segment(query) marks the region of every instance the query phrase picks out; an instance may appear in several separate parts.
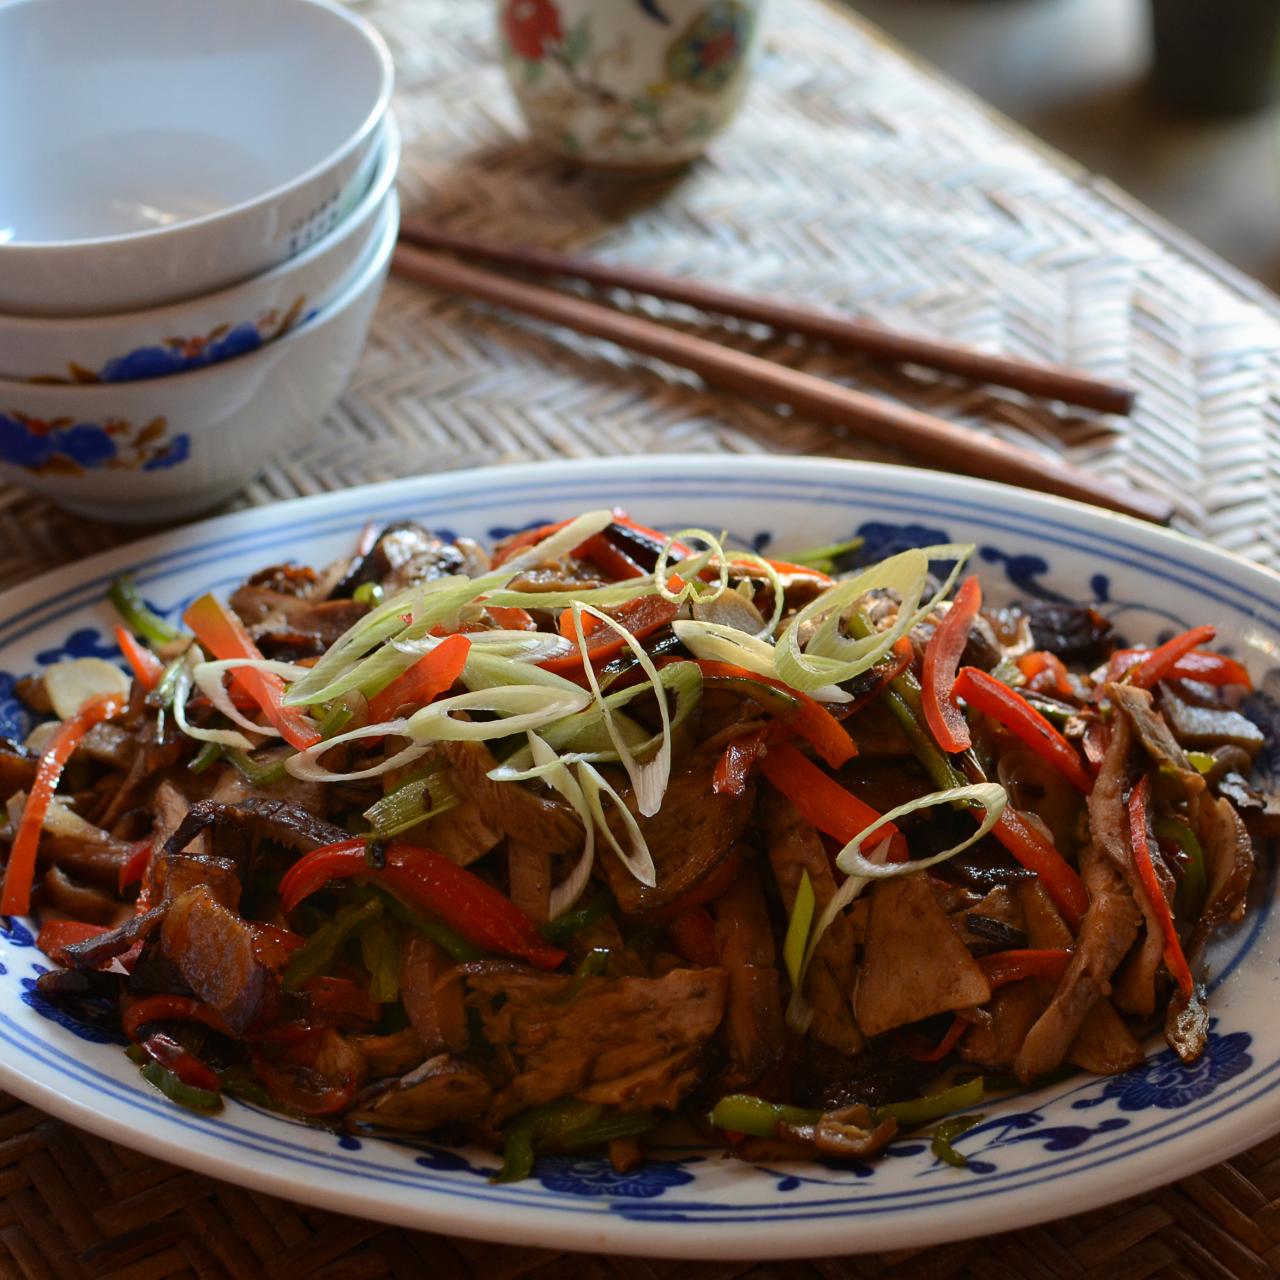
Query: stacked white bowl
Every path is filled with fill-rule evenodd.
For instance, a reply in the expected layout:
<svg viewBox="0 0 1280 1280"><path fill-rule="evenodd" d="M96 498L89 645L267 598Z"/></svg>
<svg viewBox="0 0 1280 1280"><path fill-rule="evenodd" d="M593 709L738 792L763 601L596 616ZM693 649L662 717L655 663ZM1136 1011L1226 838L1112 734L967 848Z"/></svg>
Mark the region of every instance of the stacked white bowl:
<svg viewBox="0 0 1280 1280"><path fill-rule="evenodd" d="M140 522L184 518L224 501L274 456L302 443L346 385L364 343L395 244L399 212L394 186L401 141L389 108L394 73L386 46L369 24L329 0L11 0L0 4L0 301L0 481L27 486L80 513L114 521Z"/></svg>

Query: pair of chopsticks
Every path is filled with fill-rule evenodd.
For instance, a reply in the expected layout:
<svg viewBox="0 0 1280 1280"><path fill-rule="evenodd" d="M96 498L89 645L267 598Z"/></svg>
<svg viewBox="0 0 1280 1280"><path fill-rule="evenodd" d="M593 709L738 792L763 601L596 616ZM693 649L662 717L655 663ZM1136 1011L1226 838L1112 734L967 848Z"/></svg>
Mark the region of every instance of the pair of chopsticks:
<svg viewBox="0 0 1280 1280"><path fill-rule="evenodd" d="M847 428L865 438L897 446L933 466L1080 500L1164 525L1173 516L1174 506L1163 498L1110 483L1073 466L930 415L571 294L532 284L442 256L442 251L540 275L566 277L691 305L701 310L761 323L889 360L913 364L1106 412L1127 413L1133 404L1133 391L1061 368L1036 364L898 333L855 320L727 291L704 283L529 247L503 244L448 230L414 219L404 219L392 264L395 274L438 289L463 294L605 340L695 372L709 384L759 400L788 404L799 413Z"/></svg>

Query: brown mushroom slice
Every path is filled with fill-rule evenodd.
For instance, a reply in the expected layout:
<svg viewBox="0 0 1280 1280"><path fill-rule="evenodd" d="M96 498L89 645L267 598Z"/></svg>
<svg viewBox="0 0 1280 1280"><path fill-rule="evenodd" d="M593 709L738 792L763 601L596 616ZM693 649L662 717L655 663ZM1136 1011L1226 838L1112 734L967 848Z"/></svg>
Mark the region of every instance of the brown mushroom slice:
<svg viewBox="0 0 1280 1280"><path fill-rule="evenodd" d="M1034 980L1023 980L1008 984L995 992L988 1007L989 1018L971 1028L961 1041L958 1052L963 1060L994 1070L1004 1070L1011 1067L1029 1031L1047 1006L1049 997L1039 989L1039 984Z"/></svg>
<svg viewBox="0 0 1280 1280"><path fill-rule="evenodd" d="M1081 854L1081 868L1090 903L1082 923L1075 953L1048 1007L1028 1033L1014 1063L1014 1071L1022 1082L1030 1082L1062 1063L1094 1003L1108 991L1111 976L1137 936L1142 917L1128 889L1111 859L1089 844Z"/></svg>
<svg viewBox="0 0 1280 1280"><path fill-rule="evenodd" d="M747 863L733 883L712 906L718 952L729 981L728 1005L723 1029L732 1065L721 1081L726 1088L740 1088L757 1079L780 1059L785 1039L780 990L773 934L758 867Z"/></svg>
<svg viewBox="0 0 1280 1280"><path fill-rule="evenodd" d="M468 1043L462 981L441 982L442 978L452 966L452 961L442 948L424 936L412 934L402 948L399 975L400 997L411 1026L428 1054L436 1053L443 1049L461 1051Z"/></svg>
<svg viewBox="0 0 1280 1280"><path fill-rule="evenodd" d="M456 1060L444 1053L427 1060L363 1108L348 1112L348 1123L369 1125L407 1133L426 1133L446 1124L478 1120L484 1113L493 1098L493 1088L488 1079L473 1066Z"/></svg>
<svg viewBox="0 0 1280 1280"><path fill-rule="evenodd" d="M183 853L161 855L155 862L152 881L153 895L161 901L174 899L199 886L206 886L217 902L232 911L238 910L241 886L235 865L230 859Z"/></svg>
<svg viewBox="0 0 1280 1280"><path fill-rule="evenodd" d="M217 1010L234 1033L242 1033L256 1016L269 989L270 971L258 958L254 932L247 922L218 902L208 886L201 885L168 902L160 939L165 955L173 961L196 996Z"/></svg>
<svg viewBox="0 0 1280 1280"><path fill-rule="evenodd" d="M1104 997L1097 1000L1087 1014L1066 1056L1068 1061L1092 1073L1102 1075L1118 1074L1140 1065L1144 1059L1142 1048L1110 1001Z"/></svg>
<svg viewBox="0 0 1280 1280"><path fill-rule="evenodd" d="M854 1017L852 1001L857 978L854 925L848 913L837 917L817 944L807 979L806 995L814 1011L810 1031L813 1037L831 1048L848 1055L856 1054L866 1043ZM818 832L802 818L790 802L771 789L764 794L761 805L770 863L786 911L791 912L803 875L808 874L815 896L815 914L820 914L837 891L830 863Z"/></svg>
<svg viewBox="0 0 1280 1280"><path fill-rule="evenodd" d="M864 1034L870 1036L940 1013L985 1004L991 999L991 987L982 971L954 931L932 892L926 875L915 872L880 881L872 889L862 969L854 1004L858 1022Z"/></svg>
<svg viewBox="0 0 1280 1280"><path fill-rule="evenodd" d="M353 1035L348 1037L352 1045L363 1057L372 1078L401 1077L422 1063L429 1053L414 1027L407 1027L397 1032L385 1035Z"/></svg>
<svg viewBox="0 0 1280 1280"><path fill-rule="evenodd" d="M712 791L712 766L707 764L673 776L667 788L658 814L636 818L654 860L656 884L652 887L641 885L607 844L600 849L600 862L623 914L648 912L671 902L704 879L728 858L751 816L755 797L754 787L748 786L740 796ZM610 823L623 846L629 838L616 814L611 813ZM630 808L636 807L629 790L624 794Z"/></svg>

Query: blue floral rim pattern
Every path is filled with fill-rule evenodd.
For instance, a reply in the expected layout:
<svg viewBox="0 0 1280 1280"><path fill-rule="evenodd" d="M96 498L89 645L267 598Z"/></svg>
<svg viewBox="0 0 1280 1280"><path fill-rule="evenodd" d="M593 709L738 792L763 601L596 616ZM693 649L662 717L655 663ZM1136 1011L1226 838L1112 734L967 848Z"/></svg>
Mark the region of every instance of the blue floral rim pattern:
<svg viewBox="0 0 1280 1280"><path fill-rule="evenodd" d="M1101 1169L1182 1140L1256 1104L1276 1088L1280 1055L1260 1052L1254 1035L1234 1021L1213 1027L1206 1056L1189 1069L1161 1046L1133 1073L1110 1079L1076 1078L1058 1087L991 1101L984 1119L956 1142L970 1162L962 1171L939 1165L918 1137L902 1138L876 1166L839 1168L810 1165L734 1171L760 1186L760 1197L739 1203L720 1186L714 1196L701 1193L705 1179L725 1177L719 1154L697 1149L661 1150L641 1169L619 1176L598 1160L542 1159L530 1184L492 1187L493 1156L431 1145L317 1137L313 1130L292 1138L276 1117L261 1123L238 1105L218 1120L172 1115L168 1105L127 1078L97 1067L106 1048L65 1052L26 1021L0 1016L0 1036L37 1074L74 1077L85 1089L149 1119L217 1139L240 1162L270 1156L299 1167L350 1173L354 1187L418 1188L452 1198L544 1212L594 1215L637 1224L754 1225L893 1215L913 1207L968 1206ZM1058 552L1094 559L1095 566L1068 594L1152 635L1187 622L1172 598L1180 590L1248 616L1268 630L1280 630L1280 597L1194 555L1157 561L1126 524L1103 531L1075 526L1056 510L1030 515L959 497L914 500L872 476L853 484L837 477L790 487L793 500L846 507L871 559L908 546L951 540L961 526L980 526L979 567L1018 594L1059 600ZM627 469L618 490L603 496L600 478L560 477L543 489L496 475L467 477L417 503L402 488L372 489L356 505L329 498L299 509L283 509L270 529L214 526L173 550L143 551L134 567L139 583L171 614L194 592L229 586L239 575L234 559L288 550L305 559L308 543L354 535L365 521L411 515L476 536L498 533L498 517L518 510L503 531L613 500L644 514L647 502L672 506L686 490L691 503L712 491L705 477L677 478L655 464L648 473L638 464ZM9 647L39 629L45 647L32 652L39 663L66 653L112 652L101 631L85 625L113 571L12 611L0 624L0 646ZM740 525L753 500L776 500L791 484L785 475L748 481L732 476L714 488L717 500L736 499L742 510L733 535L744 545L787 551L779 529ZM1227 983L1261 940L1275 891L1273 867L1259 909L1217 965L1216 985ZM13 675L0 674L0 734L27 728L13 696ZM0 952L20 984L35 971L20 964L22 939L11 933ZM1129 568L1157 583L1143 600L1120 583ZM1279 716L1265 681L1254 718ZM43 1019L62 1016L24 997L24 1008ZM60 1019L58 1034L82 1034Z"/></svg>

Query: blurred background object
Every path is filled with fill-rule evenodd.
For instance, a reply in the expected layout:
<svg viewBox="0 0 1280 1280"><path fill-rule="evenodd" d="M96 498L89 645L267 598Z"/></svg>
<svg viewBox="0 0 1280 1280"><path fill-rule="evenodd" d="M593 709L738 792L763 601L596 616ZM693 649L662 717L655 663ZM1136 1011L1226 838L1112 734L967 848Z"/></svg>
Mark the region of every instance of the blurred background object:
<svg viewBox="0 0 1280 1280"><path fill-rule="evenodd" d="M1277 0L853 0L858 11L1054 147L1118 185L1243 270L1273 287L1280 286L1280 124L1274 104L1280 12Z"/></svg>
<svg viewBox="0 0 1280 1280"><path fill-rule="evenodd" d="M567 159L614 170L662 171L680 167L695 158L735 114L744 92L762 0L615 0L602 6L594 0L497 0L498 29L504 68L521 111L537 141Z"/></svg>

